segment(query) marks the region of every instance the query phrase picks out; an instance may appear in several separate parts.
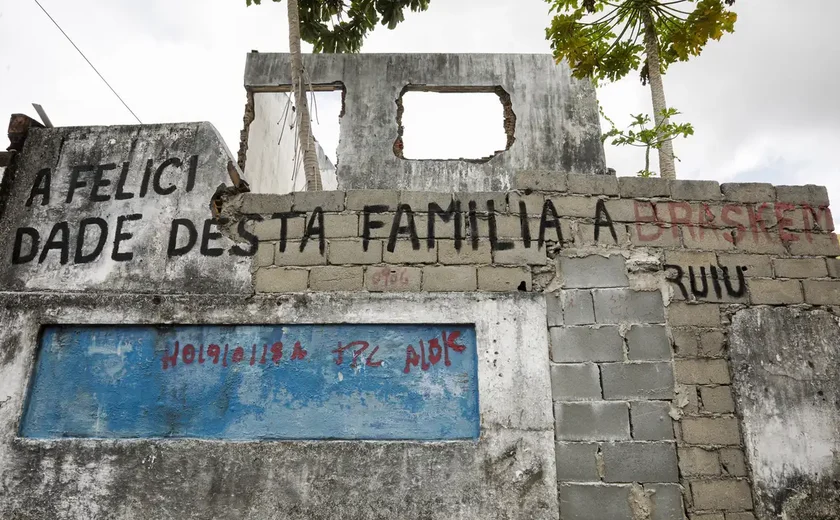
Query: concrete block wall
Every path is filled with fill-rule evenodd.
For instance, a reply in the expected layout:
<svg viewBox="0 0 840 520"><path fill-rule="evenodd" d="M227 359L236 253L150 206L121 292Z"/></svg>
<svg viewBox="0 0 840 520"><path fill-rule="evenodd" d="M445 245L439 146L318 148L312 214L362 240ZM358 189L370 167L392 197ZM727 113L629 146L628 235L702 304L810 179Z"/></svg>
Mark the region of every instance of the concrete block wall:
<svg viewBox="0 0 840 520"><path fill-rule="evenodd" d="M697 518L714 518L714 516L701 516L700 512L710 515L726 512L727 518L752 518L752 499L741 435L735 407L730 370L726 354L725 338L720 305L707 303L693 305L675 301L670 307L669 315L675 355L675 372L680 420L676 426L680 446L678 451L687 504L691 510L698 512Z"/></svg>
<svg viewBox="0 0 840 520"><path fill-rule="evenodd" d="M0 347L0 485L0 518L83 518L114 514L123 518L289 517L403 518L538 518L568 520L838 520L840 431L840 252L824 188L796 187L559 174L548 171L507 171L516 189L508 192L445 193L375 190L256 195L216 189L234 166L212 126L190 125L33 130L6 173L0 231L10 248L2 274L5 338ZM480 431L478 439L437 442L316 442L302 425L298 440L236 442L208 451L206 442L193 439L33 438L19 428L43 326L111 324L154 326L209 324L473 324L476 334ZM131 371L119 347L111 354ZM229 483L229 492L219 494L215 482Z"/></svg>
<svg viewBox="0 0 840 520"><path fill-rule="evenodd" d="M315 232L347 235L360 218L345 214L346 193L296 194L289 209L277 208L270 197L242 201L251 215L296 209L309 214L302 232L293 219L224 221L215 212L236 188L218 189L229 175L241 190L235 165L217 133L208 123L136 126L33 129L7 171L0 189L0 235L6 245L0 283L0 519L225 519L418 518L441 520L456 518L556 520L558 516L552 403L544 297L537 293L372 294L360 290L366 276L369 284L405 283L404 289L420 290L423 264L411 266L393 280L365 271L366 259L350 255L338 265L321 259L340 250ZM259 241L254 232L296 235L295 248ZM269 281L268 292L254 295L253 279ZM271 270L300 267L291 277L271 276ZM386 257L380 248L378 262L411 260ZM253 263L278 266L250 272ZM294 294L294 288L308 287L311 294ZM430 407L437 398L445 414Z"/></svg>
<svg viewBox="0 0 840 520"><path fill-rule="evenodd" d="M540 188L564 191L521 191L505 193L443 193L372 190L271 195L245 195L231 201L225 212L235 220L246 218L246 228L260 244L254 262L256 292L368 290L372 292L474 290L484 291L549 290L559 274L553 266L559 251L635 251L655 255L655 262L671 283L669 298L678 301L780 305L789 304L829 305L840 290L840 264L836 258L840 251L824 189L805 190L797 203L788 202L799 192L779 186L779 196L759 202L772 185L722 185L701 181L675 181L669 184L646 179L559 175L552 186L543 180ZM598 287L597 274L582 263L589 276L574 283ZM441 213L430 217L429 204Z"/></svg>
<svg viewBox="0 0 840 520"><path fill-rule="evenodd" d="M558 272L564 288L546 295L551 347L552 388L555 405L556 455L561 512L569 518L599 518L607 512L610 518L633 519L647 511L656 511L656 519L684 519L684 514L674 431L670 414L674 398L674 363L665 323L665 308L660 291L640 291L631 289L624 256L616 254L611 256L559 257Z"/></svg>
<svg viewBox="0 0 840 520"><path fill-rule="evenodd" d="M515 179L518 190L506 193L441 193L377 190L262 196L245 195L229 200L225 215L252 230L260 245L252 266L256 293L311 291L428 292L455 291L532 291L545 293L551 347L546 357L551 369L561 519L627 518L733 520L776 518L756 507L742 435L728 356L728 324L733 311L750 306L793 306L836 310L840 300L840 253L825 188L646 179L522 172Z"/></svg>
<svg viewBox="0 0 840 520"><path fill-rule="evenodd" d="M4 339L0 346L0 518L193 518L226 517L351 518L538 518L568 520L806 520L837 518L840 440L840 252L824 188L625 178L507 169L514 191L455 193L372 190L256 195L216 189L235 167L214 129L206 124L33 130L5 173L0 233L10 246L0 276ZM305 425L287 442L265 440L209 445L196 439L33 438L19 429L44 325L143 325L322 324L473 324L476 334L480 426L478 439L439 442L315 441ZM125 370L137 370L118 347L111 353ZM223 409L230 401L209 398Z"/></svg>

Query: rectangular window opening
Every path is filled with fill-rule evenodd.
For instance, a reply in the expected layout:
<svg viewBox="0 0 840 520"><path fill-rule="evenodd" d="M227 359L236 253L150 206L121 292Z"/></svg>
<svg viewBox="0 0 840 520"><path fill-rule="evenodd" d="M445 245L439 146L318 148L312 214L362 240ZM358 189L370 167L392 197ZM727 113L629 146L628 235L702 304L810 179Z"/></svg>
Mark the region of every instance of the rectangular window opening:
<svg viewBox="0 0 840 520"><path fill-rule="evenodd" d="M508 94L500 87L483 87L469 88L441 87L437 89L426 87L422 89L407 87L398 100L398 134L394 147L395 154L400 158L412 160L459 160L485 162L509 149L515 140L515 117Z"/></svg>
<svg viewBox="0 0 840 520"><path fill-rule="evenodd" d="M298 130L295 125L294 97L287 86L271 91L259 91L254 93L254 118L248 128L248 145L244 178L250 183L252 191L258 193L275 193L280 194L304 190L306 185L302 159L302 148L297 143ZM322 183L325 190L337 190L336 170L338 161L337 152L339 139L340 123L344 108L344 87L340 85L313 85L314 92L307 92L307 103L309 108L312 131L315 140Z"/></svg>

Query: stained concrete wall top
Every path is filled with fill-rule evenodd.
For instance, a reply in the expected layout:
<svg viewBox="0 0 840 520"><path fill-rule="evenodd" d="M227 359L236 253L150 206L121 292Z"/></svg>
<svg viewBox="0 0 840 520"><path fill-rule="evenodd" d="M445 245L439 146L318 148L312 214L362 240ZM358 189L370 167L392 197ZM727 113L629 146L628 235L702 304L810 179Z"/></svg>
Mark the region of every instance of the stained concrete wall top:
<svg viewBox="0 0 840 520"><path fill-rule="evenodd" d="M317 88L332 85L345 88L345 109L341 124L338 154L338 179L340 189L401 189L447 191L473 191L504 190L510 188L513 174L520 170L545 170L592 174L605 173L605 165L595 91L591 82L573 79L566 64L556 65L551 55L491 54L330 54L303 56L311 84ZM506 108L506 130L515 137L508 149L483 162L455 160L406 160L397 156L399 128L400 97L405 90L498 92ZM244 85L251 92L276 91L291 84L289 54L250 53L247 59Z"/></svg>

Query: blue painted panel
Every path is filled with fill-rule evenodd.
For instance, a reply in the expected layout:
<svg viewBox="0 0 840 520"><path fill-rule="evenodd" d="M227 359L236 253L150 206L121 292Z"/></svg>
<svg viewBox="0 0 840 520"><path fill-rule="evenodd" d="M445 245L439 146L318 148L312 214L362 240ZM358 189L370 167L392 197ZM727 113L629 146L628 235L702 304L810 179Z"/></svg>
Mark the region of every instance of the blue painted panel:
<svg viewBox="0 0 840 520"><path fill-rule="evenodd" d="M50 326L43 328L40 349L26 410L21 425L21 436L35 438L86 437L109 438L189 437L215 439L370 439L393 440L476 439L479 435L476 335L473 326L420 325L289 325L285 326Z"/></svg>

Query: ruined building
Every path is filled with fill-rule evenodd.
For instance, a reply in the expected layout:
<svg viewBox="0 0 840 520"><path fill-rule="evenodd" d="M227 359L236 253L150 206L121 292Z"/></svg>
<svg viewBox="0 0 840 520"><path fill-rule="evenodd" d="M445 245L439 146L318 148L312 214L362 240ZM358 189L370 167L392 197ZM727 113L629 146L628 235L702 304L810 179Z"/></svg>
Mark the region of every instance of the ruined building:
<svg viewBox="0 0 840 520"><path fill-rule="evenodd" d="M840 472L840 253L826 191L820 187L625 178L606 175L594 89L543 55L344 55L306 56L314 87L344 91L336 191L249 194L246 185L269 187L274 173L250 134L270 117L259 95L288 88L288 55L249 54L244 83L250 99L240 154L234 158L210 123L46 129L19 115L11 120L12 148L0 193L0 239L5 245L0 273L0 519L267 519L789 520L837 519ZM411 161L400 157L401 94L412 90L494 92L503 104L508 148L482 161Z"/></svg>

